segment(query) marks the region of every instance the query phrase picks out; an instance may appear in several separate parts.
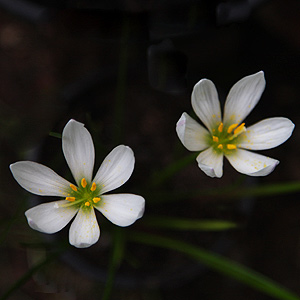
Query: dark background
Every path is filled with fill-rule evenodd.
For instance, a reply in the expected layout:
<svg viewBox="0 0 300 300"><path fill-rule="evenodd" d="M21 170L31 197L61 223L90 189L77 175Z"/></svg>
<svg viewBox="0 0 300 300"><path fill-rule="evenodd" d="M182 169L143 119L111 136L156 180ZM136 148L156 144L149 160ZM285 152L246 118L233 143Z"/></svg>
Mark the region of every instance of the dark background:
<svg viewBox="0 0 300 300"><path fill-rule="evenodd" d="M9 164L19 160L33 160L47 165L63 176L70 177L61 149L61 140L48 134L51 132L60 133L70 117L83 122L92 134L97 154L96 169L108 152L118 144L127 144L135 151L136 163L134 174L124 187L123 191L142 194L146 199L146 216L167 216L191 218L217 218L231 220L242 225L239 229L223 233L184 232L151 230L143 225L143 218L127 230L144 230L174 237L219 253L268 276L296 293L300 294L299 282L300 268L300 211L299 194L292 193L267 197L254 197L246 194L236 199L225 193L215 197L195 196L182 199L156 196L158 191L175 196L177 191L206 190L231 186L255 187L271 183L296 182L300 181L299 164L299 96L300 2L295 0L279 1L155 1L40 1L0 0L0 141L1 145L0 234L0 293L4 292L61 240L67 241L68 227L55 237L38 234L28 227L24 214L25 210L38 202L51 200L31 197L13 179L8 168ZM180 144L175 131L176 123L184 111L192 113L190 97L193 86L202 78L210 78L217 87L220 99L223 103L230 88L237 80L261 70L264 70L267 84L261 100L246 121L246 126L267 117L279 116L288 117L297 125L291 138L280 147L262 152L281 161L272 174L264 178L251 178L240 175L225 162L223 179L211 179L199 170L195 162L182 169L170 179L157 185L152 174L190 153ZM152 247L143 246L128 242L126 258L120 267L112 299L250 299L272 299L259 292L195 263L181 254ZM115 229L98 214L101 231L100 241L90 249L80 250L68 248L64 254L43 268L11 295L11 299L101 299L111 247L111 232Z"/></svg>

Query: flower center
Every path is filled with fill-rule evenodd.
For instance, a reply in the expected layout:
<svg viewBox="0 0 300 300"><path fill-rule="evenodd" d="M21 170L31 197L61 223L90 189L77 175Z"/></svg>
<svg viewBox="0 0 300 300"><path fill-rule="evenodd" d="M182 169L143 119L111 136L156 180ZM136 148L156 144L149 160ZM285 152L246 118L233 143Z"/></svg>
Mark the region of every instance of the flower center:
<svg viewBox="0 0 300 300"><path fill-rule="evenodd" d="M79 186L76 186L72 184L70 184L70 190L67 197L65 199L70 202L70 205L77 205L78 207L89 208L93 207L94 205L100 201L101 201L100 194L100 188L98 187L97 186L95 182L91 183L91 184L87 182L85 178L82 178Z"/></svg>
<svg viewBox="0 0 300 300"><path fill-rule="evenodd" d="M228 126L226 126L221 122L216 129L213 129L213 134L212 134L210 142L212 146L217 153L221 153L228 154L235 152L237 148L237 144L239 140L239 135L245 131L246 131L245 124L246 123L238 124L232 124Z"/></svg>

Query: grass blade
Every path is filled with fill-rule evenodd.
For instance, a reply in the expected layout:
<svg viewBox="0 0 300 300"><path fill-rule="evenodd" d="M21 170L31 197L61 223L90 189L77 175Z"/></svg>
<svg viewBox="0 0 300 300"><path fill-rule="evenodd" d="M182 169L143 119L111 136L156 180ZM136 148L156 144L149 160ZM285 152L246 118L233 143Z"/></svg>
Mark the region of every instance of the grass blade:
<svg viewBox="0 0 300 300"><path fill-rule="evenodd" d="M144 217L142 221L144 225L149 226L153 228L167 229L182 230L189 230L210 231L220 231L237 228L238 224L230 221L222 220L204 220L192 219L180 218L168 217L162 216L164 217Z"/></svg>
<svg viewBox="0 0 300 300"><path fill-rule="evenodd" d="M271 296L275 299L286 300L300 300L298 296L294 294L274 281L259 273L219 255L210 252L185 242L170 238L167 238L150 234L136 232L130 236L130 239L136 242L181 252L216 271L228 276L270 296Z"/></svg>

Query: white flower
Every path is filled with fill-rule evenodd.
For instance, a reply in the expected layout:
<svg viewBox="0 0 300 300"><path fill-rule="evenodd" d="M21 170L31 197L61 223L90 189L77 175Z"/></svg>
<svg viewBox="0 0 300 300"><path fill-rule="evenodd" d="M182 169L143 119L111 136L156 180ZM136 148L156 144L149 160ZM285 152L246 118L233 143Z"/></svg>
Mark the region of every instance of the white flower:
<svg viewBox="0 0 300 300"><path fill-rule="evenodd" d="M98 241L100 234L100 230L95 215L94 208L98 210L113 223L119 226L128 226L143 216L145 204L144 197L132 194L104 194L119 187L127 181L133 172L135 159L133 152L129 147L122 145L116 147L110 152L101 165L93 180L92 179L95 155L93 142L90 134L83 124L71 119L64 128L62 136L62 146L64 155L77 184L71 183L61 177L48 167L31 161L23 161L12 164L10 168L15 179L26 190L34 194L45 196L56 196L63 197L63 200L42 204L25 211L30 227L41 232L51 234L57 232L66 226L72 218L76 216L70 227L69 236L69 242L76 247L81 248L89 247Z"/></svg>
<svg viewBox="0 0 300 300"><path fill-rule="evenodd" d="M198 167L210 177L221 177L223 173L223 155L227 158L232 166L241 173L253 176L263 176L267 175L274 170L279 161L268 157L245 150L261 150L273 148L285 142L291 135L295 125L288 118L278 117L265 119L247 128L242 122L252 110L258 102L265 87L264 73L261 71L257 73L243 78L232 87L227 97L224 109L224 116L222 120L220 104L218 97L217 91L213 82L207 79L202 79L196 84L192 93L192 106L196 114L207 128L207 129L200 125L186 113L183 113L177 124L176 129L179 138L184 146L191 151L202 151L197 157Z"/></svg>

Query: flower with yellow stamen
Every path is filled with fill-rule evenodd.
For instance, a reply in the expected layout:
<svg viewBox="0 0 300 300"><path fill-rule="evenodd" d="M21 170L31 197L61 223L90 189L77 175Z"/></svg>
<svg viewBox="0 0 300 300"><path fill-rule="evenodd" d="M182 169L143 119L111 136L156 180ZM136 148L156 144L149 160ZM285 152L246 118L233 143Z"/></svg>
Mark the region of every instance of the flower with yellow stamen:
<svg viewBox="0 0 300 300"><path fill-rule="evenodd" d="M64 155L76 182L76 186L61 177L48 167L31 161L23 161L14 163L10 167L13 176L20 185L31 193L44 196L58 196L65 199L63 200L41 204L30 209L25 212L30 227L38 231L51 234L57 232L66 226L72 218L76 216L70 227L69 234L69 242L76 247L81 248L89 247L98 241L100 233L95 214L95 209L100 211L105 217L118 226L129 226L142 216L144 211L145 201L143 197L132 194L105 194L123 185L130 177L134 168L134 153L128 146L120 145L113 149L104 160L92 181L94 162L94 145L90 134L83 124L71 119L64 128L62 136L62 143Z"/></svg>
<svg viewBox="0 0 300 300"><path fill-rule="evenodd" d="M266 119L247 128L242 122L252 110L258 102L265 87L264 73L262 71L257 73L243 78L232 87L227 97L224 109L224 114L222 119L220 104L215 86L209 79L202 79L196 84L192 93L192 105L196 114L207 128L207 129L202 126L193 119L187 113L183 113L176 126L177 133L180 140L187 149L191 151L201 151L197 158L199 168L211 177L221 177L223 173L223 157L225 156L233 167L241 173L253 176L264 176L272 172L279 161L265 156L248 151L249 150L261 150L273 148L285 142L291 135L294 128L294 124L289 119L280 117Z"/></svg>

